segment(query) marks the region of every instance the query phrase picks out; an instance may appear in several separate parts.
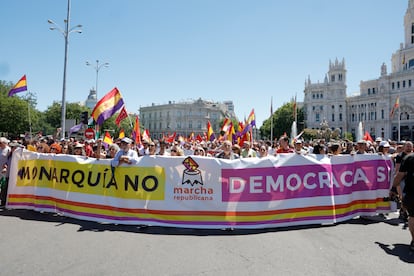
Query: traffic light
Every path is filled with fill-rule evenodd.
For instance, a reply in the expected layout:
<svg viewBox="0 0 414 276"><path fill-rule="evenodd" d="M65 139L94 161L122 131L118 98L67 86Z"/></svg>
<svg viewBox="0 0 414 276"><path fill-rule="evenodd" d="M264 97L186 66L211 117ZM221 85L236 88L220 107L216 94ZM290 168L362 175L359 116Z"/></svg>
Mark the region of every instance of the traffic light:
<svg viewBox="0 0 414 276"><path fill-rule="evenodd" d="M81 115L80 119L81 123L86 124L87 126L88 122L88 112L86 111L84 112L82 112Z"/></svg>

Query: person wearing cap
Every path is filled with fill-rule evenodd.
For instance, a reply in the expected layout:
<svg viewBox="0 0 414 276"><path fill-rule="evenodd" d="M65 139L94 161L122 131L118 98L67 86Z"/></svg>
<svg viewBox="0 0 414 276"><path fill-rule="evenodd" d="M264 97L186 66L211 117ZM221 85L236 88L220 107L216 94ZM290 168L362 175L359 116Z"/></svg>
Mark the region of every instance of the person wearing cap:
<svg viewBox="0 0 414 276"><path fill-rule="evenodd" d="M294 148L295 152L295 153L300 154L305 154L307 153L305 149L303 149L303 143L301 139L297 139L295 142Z"/></svg>
<svg viewBox="0 0 414 276"><path fill-rule="evenodd" d="M141 144L142 145L137 145L138 147L138 152L139 156L141 156L148 155L149 153L149 142L147 140L143 140Z"/></svg>
<svg viewBox="0 0 414 276"><path fill-rule="evenodd" d="M390 147L390 145L388 141L382 141L380 142L379 143L379 144L377 152L379 155L383 155L386 156L391 157L391 154L389 153Z"/></svg>
<svg viewBox="0 0 414 276"><path fill-rule="evenodd" d="M115 157L111 160L111 165L112 167L116 167L122 164L135 164L137 163L139 158L138 154L135 150L131 149L131 145L132 141L129 137L125 137L121 139L120 146L120 150L116 153Z"/></svg>
<svg viewBox="0 0 414 276"><path fill-rule="evenodd" d="M365 140L359 140L357 143L357 149L355 153L356 154L366 154L367 152L366 153L367 148L367 144Z"/></svg>
<svg viewBox="0 0 414 276"><path fill-rule="evenodd" d="M78 142L74 145L73 150L73 155L84 156L85 156L84 145Z"/></svg>

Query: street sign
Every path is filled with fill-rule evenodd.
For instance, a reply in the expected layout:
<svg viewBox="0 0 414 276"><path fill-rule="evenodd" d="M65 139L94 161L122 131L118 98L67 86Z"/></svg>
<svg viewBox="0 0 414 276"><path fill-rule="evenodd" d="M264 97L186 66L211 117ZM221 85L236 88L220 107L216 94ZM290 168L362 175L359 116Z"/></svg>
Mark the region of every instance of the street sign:
<svg viewBox="0 0 414 276"><path fill-rule="evenodd" d="M84 134L86 139L94 139L95 137L95 133L94 129L90 128L89 128L85 130Z"/></svg>

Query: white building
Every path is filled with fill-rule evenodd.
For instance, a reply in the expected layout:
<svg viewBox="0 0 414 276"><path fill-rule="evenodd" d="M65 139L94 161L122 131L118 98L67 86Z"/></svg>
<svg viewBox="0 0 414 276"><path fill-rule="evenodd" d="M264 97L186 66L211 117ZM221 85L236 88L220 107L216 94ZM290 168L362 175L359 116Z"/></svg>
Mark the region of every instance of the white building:
<svg viewBox="0 0 414 276"><path fill-rule="evenodd" d="M86 106L91 109L93 109L95 106L98 100L97 101L97 96L96 91L93 87L91 90L90 88L90 92L88 96L86 101L85 102L85 106Z"/></svg>
<svg viewBox="0 0 414 276"><path fill-rule="evenodd" d="M395 140L414 140L414 0L409 0L408 6L404 20L405 43L401 43L400 48L391 56L392 71L389 75L385 63L380 66L378 79L361 81L359 95L346 96L346 73L345 60L329 62L329 69L323 83L312 83L309 77L305 82L304 99L305 124L307 128L319 128L321 123L326 120L330 128L334 129L339 128L342 132L350 132L356 137L359 124L363 124L363 129L369 132L372 137L382 137ZM391 117L391 111L396 102L399 97L399 107Z"/></svg>
<svg viewBox="0 0 414 276"><path fill-rule="evenodd" d="M185 101L176 103L170 100L167 104L162 104L158 105L154 104L144 107L140 107L139 111L140 117L140 125L150 132L151 138L155 139L159 139L166 135L176 132L177 136L180 135L187 137L193 133L195 138L199 133L202 138L206 132L207 134L207 123L209 120L217 138L220 131L221 126L220 124L225 117L237 119L234 110L234 106L232 101L218 102L203 100L201 98L197 100Z"/></svg>

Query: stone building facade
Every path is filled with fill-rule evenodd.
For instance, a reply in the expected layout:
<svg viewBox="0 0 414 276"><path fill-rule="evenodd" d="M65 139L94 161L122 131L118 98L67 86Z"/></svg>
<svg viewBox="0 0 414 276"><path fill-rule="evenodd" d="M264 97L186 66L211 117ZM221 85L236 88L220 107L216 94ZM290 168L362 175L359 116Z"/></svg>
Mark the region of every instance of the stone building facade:
<svg viewBox="0 0 414 276"><path fill-rule="evenodd" d="M379 78L360 82L360 95L347 96L345 60L329 62L329 69L323 83L312 83L309 77L305 82L304 99L305 125L309 128L318 129L325 120L330 128L352 133L356 138L358 129L361 123L364 131L368 131L373 138L378 137L395 140L414 140L414 0L409 0L407 9L404 19L404 36L405 42L400 44L400 48L393 53L391 59L391 73L387 73L387 67L384 62L379 69ZM391 116L391 111L396 103L399 98L399 107Z"/></svg>
<svg viewBox="0 0 414 276"><path fill-rule="evenodd" d="M199 133L202 137L207 132L207 123L209 120L216 136L217 136L220 130L222 121L227 117L237 119L234 110L234 106L232 101L216 102L205 100L200 98L196 100L177 102L170 101L166 104L153 105L139 108L140 120L141 126L149 130L152 139L159 139L166 135L174 133L187 137L193 133L195 138Z"/></svg>

